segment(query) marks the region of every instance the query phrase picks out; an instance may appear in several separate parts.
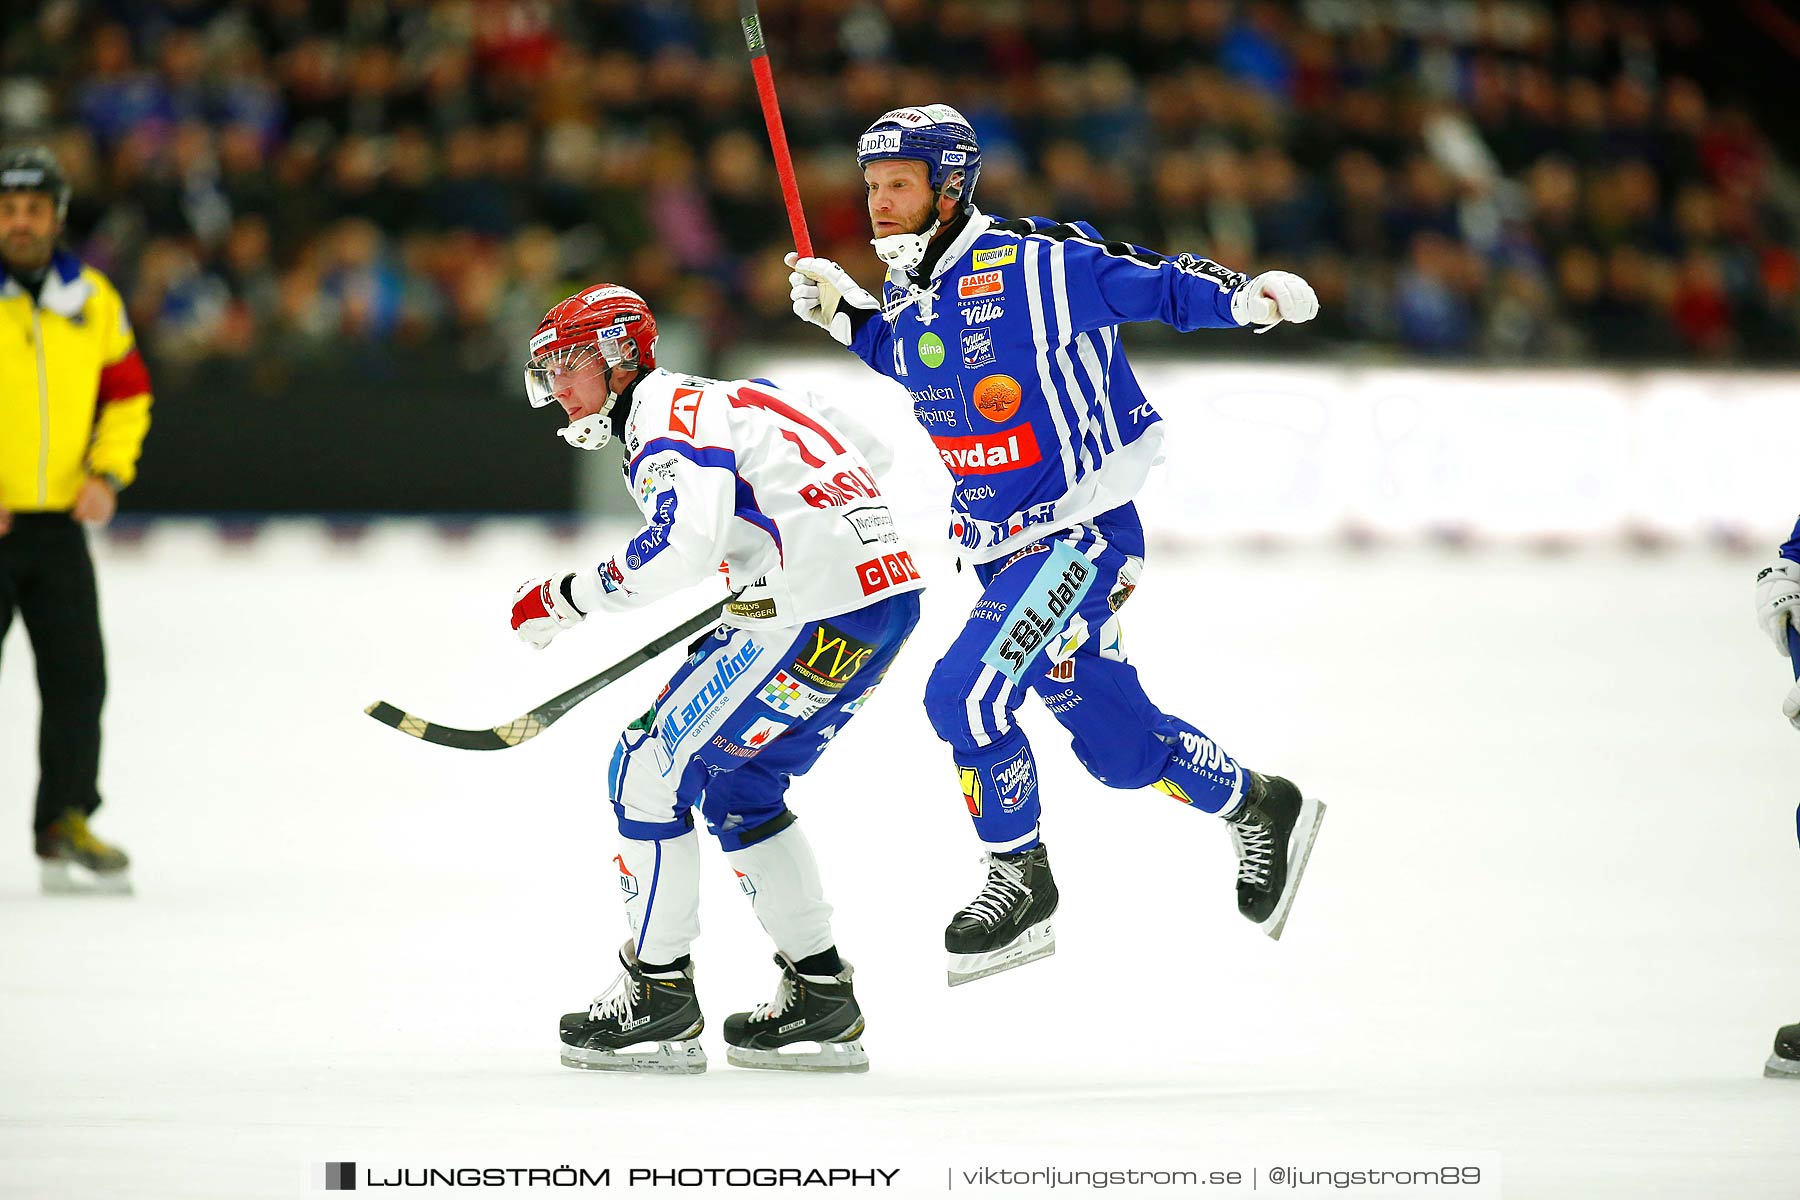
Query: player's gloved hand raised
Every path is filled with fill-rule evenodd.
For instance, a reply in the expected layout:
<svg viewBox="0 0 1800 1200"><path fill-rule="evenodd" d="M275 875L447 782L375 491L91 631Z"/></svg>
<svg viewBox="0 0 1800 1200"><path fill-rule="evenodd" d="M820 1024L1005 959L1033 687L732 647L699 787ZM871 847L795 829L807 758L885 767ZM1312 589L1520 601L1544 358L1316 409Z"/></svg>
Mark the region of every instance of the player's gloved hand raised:
<svg viewBox="0 0 1800 1200"><path fill-rule="evenodd" d="M575 605L569 594L572 572L546 579L525 581L515 592L511 612L511 626L520 639L539 649L548 645L560 631L580 623L585 615Z"/></svg>
<svg viewBox="0 0 1800 1200"><path fill-rule="evenodd" d="M850 308L874 313L879 307L879 302L834 261L816 257L801 258L795 253L789 253L784 260L792 269L790 276L790 296L794 314L824 329L843 345L849 346L854 334L854 327L849 312Z"/></svg>
<svg viewBox="0 0 1800 1200"><path fill-rule="evenodd" d="M1299 323L1313 319L1318 311L1317 297L1310 285L1300 276L1286 271L1270 271L1255 276L1239 287L1231 299L1231 316L1240 325L1257 325L1259 332L1283 321Z"/></svg>
<svg viewBox="0 0 1800 1200"><path fill-rule="evenodd" d="M1790 620L1800 629L1800 564L1781 556L1762 568L1757 575L1755 602L1757 619L1784 659L1790 654L1785 631Z"/></svg>

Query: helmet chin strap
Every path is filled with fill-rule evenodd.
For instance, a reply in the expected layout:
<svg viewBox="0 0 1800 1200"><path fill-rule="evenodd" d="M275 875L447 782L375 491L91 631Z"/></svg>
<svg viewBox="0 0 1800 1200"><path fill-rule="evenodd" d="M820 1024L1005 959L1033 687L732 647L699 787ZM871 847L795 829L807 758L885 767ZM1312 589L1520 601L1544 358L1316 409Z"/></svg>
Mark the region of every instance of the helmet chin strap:
<svg viewBox="0 0 1800 1200"><path fill-rule="evenodd" d="M567 426L558 430L558 434L571 445L584 450L600 450L610 443L612 435L612 424L610 416L620 394L612 390L611 376L618 367L608 366L604 377L609 396L598 411L573 421Z"/></svg>
<svg viewBox="0 0 1800 1200"><path fill-rule="evenodd" d="M943 197L940 192L933 200L931 221L918 232L887 235L872 239L871 244L877 254L890 268L909 273L916 269L923 260L930 242L942 225L936 214L937 202Z"/></svg>

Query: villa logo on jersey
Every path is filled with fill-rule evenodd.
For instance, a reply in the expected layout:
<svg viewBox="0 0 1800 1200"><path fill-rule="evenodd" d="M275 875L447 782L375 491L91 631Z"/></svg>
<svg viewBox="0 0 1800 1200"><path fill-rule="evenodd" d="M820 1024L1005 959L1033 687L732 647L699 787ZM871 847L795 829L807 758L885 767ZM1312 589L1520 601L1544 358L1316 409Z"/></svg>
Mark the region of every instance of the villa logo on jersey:
<svg viewBox="0 0 1800 1200"><path fill-rule="evenodd" d="M1002 294L1004 290L1004 280L1001 272L997 269L977 272L959 277L957 284L959 300L968 300L978 297Z"/></svg>
<svg viewBox="0 0 1800 1200"><path fill-rule="evenodd" d="M982 793L979 771L973 768L959 767L960 784L970 816L977 817L982 816Z"/></svg>
<svg viewBox="0 0 1800 1200"><path fill-rule="evenodd" d="M959 476L998 473L1035 465L1042 459L1033 428L1028 422L993 434L960 437L936 436L931 437L946 467Z"/></svg>
<svg viewBox="0 0 1800 1200"><path fill-rule="evenodd" d="M875 646L850 637L827 622L820 622L814 629L812 639L803 646L790 668L798 677L830 693L838 693L874 652Z"/></svg>
<svg viewBox="0 0 1800 1200"><path fill-rule="evenodd" d="M975 250L972 255L972 266L978 270L996 268L1017 261L1017 245L1006 245L1004 246Z"/></svg>
<svg viewBox="0 0 1800 1200"><path fill-rule="evenodd" d="M1009 375L995 374L983 378L974 387L972 397L973 404L986 418L996 423L1011 419L1017 412L1022 401L1022 390L1017 380Z"/></svg>
<svg viewBox="0 0 1800 1200"><path fill-rule="evenodd" d="M959 310L964 325L974 325L999 320L1005 313L1004 307L990 300L981 300L972 304L964 305Z"/></svg>
<svg viewBox="0 0 1800 1200"><path fill-rule="evenodd" d="M765 652L755 641L747 641L739 651L722 655L699 690L678 709L661 716L659 737L671 760L682 742L697 731L702 731L717 719L721 711L719 704L729 689L731 683L746 671Z"/></svg>
<svg viewBox="0 0 1800 1200"><path fill-rule="evenodd" d="M615 855L613 861L618 865L620 887L626 902L635 899L639 894L639 887L637 879L624 862L622 855Z"/></svg>
<svg viewBox="0 0 1800 1200"><path fill-rule="evenodd" d="M921 578L908 551L886 554L857 566L858 579L865 596L872 595L893 586Z"/></svg>
<svg viewBox="0 0 1800 1200"><path fill-rule="evenodd" d="M1035 768L1029 747L1024 747L1014 756L994 766L992 770L1003 812L1010 813L1016 812L1036 790Z"/></svg>
<svg viewBox="0 0 1800 1200"><path fill-rule="evenodd" d="M669 429L690 438L696 437L696 423L697 411L703 397L703 389L678 387L674 391L670 410Z"/></svg>
<svg viewBox="0 0 1800 1200"><path fill-rule="evenodd" d="M961 336L962 363L965 368L974 368L995 362L996 358L993 346L993 330L986 328L966 329Z"/></svg>

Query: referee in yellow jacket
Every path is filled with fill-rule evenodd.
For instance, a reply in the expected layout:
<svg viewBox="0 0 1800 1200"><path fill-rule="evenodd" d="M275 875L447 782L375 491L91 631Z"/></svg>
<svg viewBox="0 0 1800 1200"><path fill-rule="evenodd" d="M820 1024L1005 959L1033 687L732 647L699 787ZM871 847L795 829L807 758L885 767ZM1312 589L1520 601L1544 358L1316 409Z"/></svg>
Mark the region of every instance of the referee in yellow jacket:
<svg viewBox="0 0 1800 1200"><path fill-rule="evenodd" d="M95 579L84 526L103 526L115 513L118 492L131 483L149 423L150 385L119 294L107 278L58 245L71 191L53 155L41 146L0 152L0 433L0 648L16 611L23 620L35 656L42 707L39 748L41 775L33 824L44 891L130 891L128 857L93 834L87 819L101 805L97 785L105 671Z"/></svg>

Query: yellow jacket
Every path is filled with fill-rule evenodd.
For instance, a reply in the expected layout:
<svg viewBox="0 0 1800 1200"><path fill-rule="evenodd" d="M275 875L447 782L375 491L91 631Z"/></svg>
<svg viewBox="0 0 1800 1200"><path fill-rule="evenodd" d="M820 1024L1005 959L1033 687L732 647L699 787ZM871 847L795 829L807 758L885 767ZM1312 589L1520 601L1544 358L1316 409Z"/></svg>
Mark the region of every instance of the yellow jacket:
<svg viewBox="0 0 1800 1200"><path fill-rule="evenodd" d="M13 511L69 511L87 475L110 476L119 488L131 483L149 423L150 385L121 298L106 276L59 249L37 301L8 275L0 287L0 506Z"/></svg>

